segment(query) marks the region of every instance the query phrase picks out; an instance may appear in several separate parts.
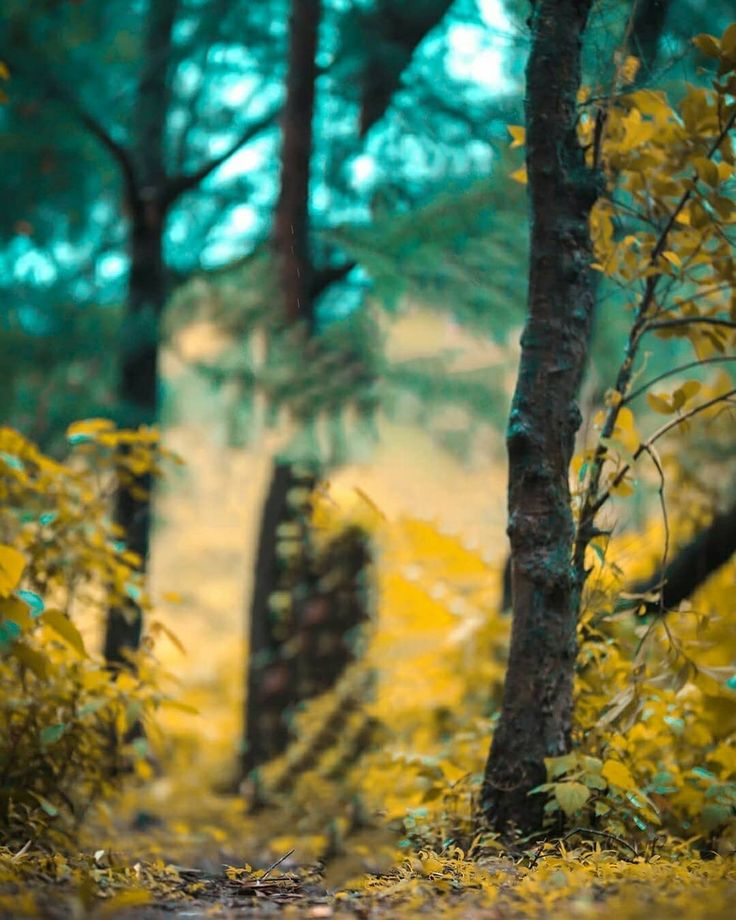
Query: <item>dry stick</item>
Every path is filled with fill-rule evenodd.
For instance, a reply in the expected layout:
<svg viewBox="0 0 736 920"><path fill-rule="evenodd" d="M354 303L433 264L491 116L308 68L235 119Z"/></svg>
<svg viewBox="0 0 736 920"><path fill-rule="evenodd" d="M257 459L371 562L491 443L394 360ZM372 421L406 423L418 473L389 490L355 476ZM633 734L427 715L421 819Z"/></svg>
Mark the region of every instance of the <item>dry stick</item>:
<svg viewBox="0 0 736 920"><path fill-rule="evenodd" d="M568 832L561 839L562 843L571 837L578 834L583 835L588 834L609 839L628 849L637 859L639 855L636 847L624 839L612 833L591 828L577 827Z"/></svg>
<svg viewBox="0 0 736 920"><path fill-rule="evenodd" d="M591 539L595 514L610 496L610 488L599 498L594 498L598 493L600 479L607 454L606 441L612 436L623 402L623 398L630 382L640 339L646 329L646 315L653 301L660 274L647 276L641 302L629 336L625 357L617 375L615 390L622 397L618 403L611 406L601 432L592 463L588 486L581 509L573 553L573 564L578 577L582 582L585 572L585 550ZM691 186L683 194L668 219L650 255L649 264L653 267L664 251L669 235L677 219L690 199L696 187L697 172ZM736 123L735 109L707 152L706 158L710 160Z"/></svg>
<svg viewBox="0 0 736 920"><path fill-rule="evenodd" d="M277 859L276 861L269 865L262 876L257 881L257 883L262 883L268 876L271 872L281 864L290 856L295 852L295 848L293 848Z"/></svg>

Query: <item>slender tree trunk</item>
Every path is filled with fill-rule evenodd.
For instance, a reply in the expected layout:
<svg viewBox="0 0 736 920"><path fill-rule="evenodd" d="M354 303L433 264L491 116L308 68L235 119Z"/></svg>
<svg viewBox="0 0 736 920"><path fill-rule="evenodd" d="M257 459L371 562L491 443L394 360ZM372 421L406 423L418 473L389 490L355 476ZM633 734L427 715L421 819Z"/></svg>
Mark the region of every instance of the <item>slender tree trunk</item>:
<svg viewBox="0 0 736 920"><path fill-rule="evenodd" d="M129 282L121 345L119 395L131 424L154 424L158 414L158 369L160 316L168 294L168 279L163 257L163 239L167 210L164 152L165 128L169 102L169 64L178 0L151 0L147 22L145 70L139 83L135 116L135 147L133 153L136 182L127 186L127 202L131 222ZM133 489L120 488L116 496L115 519L122 529L127 547L140 556L142 568L146 567L149 550L151 519L151 480L148 475L137 478ZM113 607L108 613L104 649L109 664L125 664L127 651L139 647L142 627L141 609L131 598L124 607Z"/></svg>
<svg viewBox="0 0 736 920"><path fill-rule="evenodd" d="M522 339L521 363L507 431L509 463L509 533L512 550L513 628L502 710L486 767L481 802L484 818L500 832L539 830L543 821L543 799L527 793L546 779L545 758L564 754L570 746L579 590L571 564L573 529L568 477L580 415L575 399L586 360L594 302L588 215L597 195L594 176L586 167L576 133L576 95L579 88L581 45L592 0L538 0L532 12L532 46L528 63L526 100L527 158L531 211L531 238L528 316Z"/></svg>
<svg viewBox="0 0 736 920"><path fill-rule="evenodd" d="M284 750L289 740L288 709L298 700L296 673L294 613L290 611L288 623L279 623L270 610L269 599L278 588L281 569L277 554L277 533L293 512L289 506L288 493L299 481L291 465L285 462L275 462L262 516L249 621L249 657L244 717L245 721L241 776L247 776L252 770ZM275 212L272 243L285 319L290 323L304 322L311 333L314 317L312 293L314 275L309 242L309 178L312 150L312 130L316 76L316 56L322 0L292 0L285 107L283 111L280 190Z"/></svg>
<svg viewBox="0 0 736 920"><path fill-rule="evenodd" d="M666 0L638 0L632 11L628 45L629 49L639 60L641 65L637 77L637 84L644 84L650 77L656 61L659 43L665 26L668 5ZM510 555L505 560L502 575L501 601L499 607L502 612L510 610L512 604L511 560ZM595 325L598 319L595 315L588 331L592 339L595 335Z"/></svg>

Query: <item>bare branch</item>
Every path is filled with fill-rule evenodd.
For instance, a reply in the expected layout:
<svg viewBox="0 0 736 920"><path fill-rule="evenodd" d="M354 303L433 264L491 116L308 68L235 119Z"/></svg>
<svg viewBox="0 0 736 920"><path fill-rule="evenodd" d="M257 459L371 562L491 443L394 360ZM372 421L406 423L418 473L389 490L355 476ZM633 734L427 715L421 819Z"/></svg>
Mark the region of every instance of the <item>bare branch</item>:
<svg viewBox="0 0 736 920"><path fill-rule="evenodd" d="M683 373L689 370L703 366L717 363L736 362L736 355L731 355L727 356L717 356L712 358L693 361L688 363L671 369L646 382L632 392L622 400L622 405L629 403L648 390L649 388L667 378Z"/></svg>
<svg viewBox="0 0 736 920"><path fill-rule="evenodd" d="M657 321L649 323L645 326L644 332L661 329L700 324L711 325L733 329L736 329L736 321L720 317L704 316L693 316L691 317L682 317L666 320Z"/></svg>
<svg viewBox="0 0 736 920"><path fill-rule="evenodd" d="M191 173L183 173L168 179L165 186L163 200L166 205L170 205L175 201L185 192L198 186L212 173L260 133L273 125L279 110L270 110L259 119L250 123L233 144L221 154L207 161Z"/></svg>

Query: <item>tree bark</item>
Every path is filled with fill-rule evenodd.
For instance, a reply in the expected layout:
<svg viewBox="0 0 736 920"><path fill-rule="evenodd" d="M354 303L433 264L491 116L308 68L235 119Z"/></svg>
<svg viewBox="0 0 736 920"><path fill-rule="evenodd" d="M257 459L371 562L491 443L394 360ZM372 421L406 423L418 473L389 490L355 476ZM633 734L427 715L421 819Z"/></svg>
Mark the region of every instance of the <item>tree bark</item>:
<svg viewBox="0 0 736 920"><path fill-rule="evenodd" d="M178 0L162 0L150 3L145 44L145 69L138 87L134 125L134 144L133 157L135 181L127 184L127 204L131 222L129 284L123 327L120 363L119 394L131 425L154 424L158 413L158 367L160 318L168 293L168 279L163 257L163 237L167 212L164 144L170 89L168 70ZM141 557L141 566L145 568L149 552L151 517L151 477L146 475L136 479L134 490L119 488L115 503L115 521L122 529L127 547ZM141 608L131 598L125 605L111 608L108 613L104 649L106 661L114 665L126 664L126 652L139 648L142 626Z"/></svg>
<svg viewBox="0 0 736 920"><path fill-rule="evenodd" d="M510 653L501 714L487 762L481 798L483 818L502 833L535 831L542 827L544 799L528 792L546 779L545 758L563 754L569 749L573 708L573 685L579 593L571 563L573 528L568 479L575 437L581 418L575 399L586 361L594 301L588 216L597 194L594 174L586 168L576 133L576 95L579 88L581 46L591 0L538 0L531 15L532 43L527 69L526 113L527 135L527 164L531 210L530 278L527 322L522 337L521 363L507 431L509 466L509 533L512 551L513 621Z"/></svg>

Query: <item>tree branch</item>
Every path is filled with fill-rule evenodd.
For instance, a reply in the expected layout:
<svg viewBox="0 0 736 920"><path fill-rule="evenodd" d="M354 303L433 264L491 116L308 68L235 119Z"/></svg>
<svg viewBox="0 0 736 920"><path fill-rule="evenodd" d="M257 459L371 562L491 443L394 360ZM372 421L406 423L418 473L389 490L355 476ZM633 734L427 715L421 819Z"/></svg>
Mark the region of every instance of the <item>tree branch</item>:
<svg viewBox="0 0 736 920"><path fill-rule="evenodd" d="M608 488L604 490L590 508L591 517L597 513L610 496L613 490L620 484L635 462L643 453L648 452L654 443L671 430L701 412L719 403L728 401L736 396L736 387L697 406L660 427L648 440L641 443L633 454L631 461L624 464L611 482Z"/></svg>
<svg viewBox="0 0 736 920"><path fill-rule="evenodd" d="M344 279L358 264L354 261L349 261L341 265L332 267L326 267L315 271L313 278L311 294L312 299L315 300L322 294L332 285Z"/></svg>
<svg viewBox="0 0 736 920"><path fill-rule="evenodd" d="M627 593L635 595L645 595L657 590L661 590L660 600L645 602L646 612L659 612L678 607L681 602L692 596L702 583L727 562L736 551L736 503L726 510L716 515L710 524L702 530L674 556L670 562L655 572L653 576L634 585Z"/></svg>
<svg viewBox="0 0 736 920"><path fill-rule="evenodd" d="M260 118L248 125L234 143L221 154L209 160L192 172L179 174L168 179L165 186L163 199L166 205L170 205L174 202L185 192L197 187L212 173L255 137L273 124L278 113L276 110L271 110Z"/></svg>

